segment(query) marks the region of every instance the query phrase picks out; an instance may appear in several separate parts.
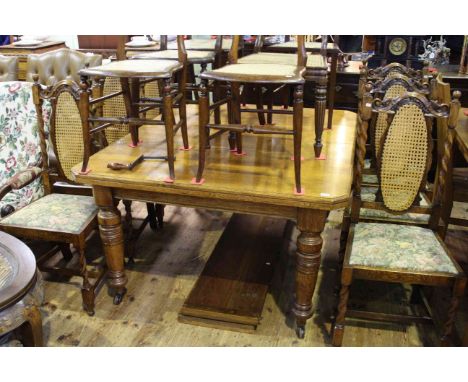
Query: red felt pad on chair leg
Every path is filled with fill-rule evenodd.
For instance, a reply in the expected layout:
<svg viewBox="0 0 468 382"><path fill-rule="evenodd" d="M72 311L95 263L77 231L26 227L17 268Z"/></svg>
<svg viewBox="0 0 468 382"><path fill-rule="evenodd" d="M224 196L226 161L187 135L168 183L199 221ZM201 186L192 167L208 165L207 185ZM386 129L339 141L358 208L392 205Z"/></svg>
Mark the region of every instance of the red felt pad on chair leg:
<svg viewBox="0 0 468 382"><path fill-rule="evenodd" d="M326 160L326 155L322 153L319 157L315 157L316 160Z"/></svg>
<svg viewBox="0 0 468 382"><path fill-rule="evenodd" d="M297 190L295 186L293 190L294 194L295 195L299 195L297 196L305 195L305 188L303 187L301 188L301 192L297 192Z"/></svg>
<svg viewBox="0 0 468 382"><path fill-rule="evenodd" d="M166 183L174 183L174 179L173 179L169 177L165 178L163 181Z"/></svg>
<svg viewBox="0 0 468 382"><path fill-rule="evenodd" d="M141 141L140 139L137 144L138 145L134 145L131 141L128 145L129 147L134 148L143 143L142 139Z"/></svg>
<svg viewBox="0 0 468 382"><path fill-rule="evenodd" d="M190 146L188 148L184 148L184 146L180 146L179 149L181 151L189 151L194 147Z"/></svg>
<svg viewBox="0 0 468 382"><path fill-rule="evenodd" d="M205 179L203 178L198 182L197 183L195 176L193 179L192 177L191 184L200 185L202 185L205 181Z"/></svg>
<svg viewBox="0 0 468 382"><path fill-rule="evenodd" d="M236 150L234 153L235 156L246 156L247 154L247 153L243 151L244 152L238 153Z"/></svg>
<svg viewBox="0 0 468 382"><path fill-rule="evenodd" d="M92 169L88 168L84 171L79 171L79 175L86 175L90 173L92 171L90 170Z"/></svg>

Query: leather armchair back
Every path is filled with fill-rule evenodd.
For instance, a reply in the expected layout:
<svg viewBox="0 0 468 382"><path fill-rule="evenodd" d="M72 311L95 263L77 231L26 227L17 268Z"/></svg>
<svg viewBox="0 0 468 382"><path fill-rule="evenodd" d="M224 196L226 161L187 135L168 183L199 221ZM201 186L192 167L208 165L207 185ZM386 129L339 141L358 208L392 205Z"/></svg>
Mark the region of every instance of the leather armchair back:
<svg viewBox="0 0 468 382"><path fill-rule="evenodd" d="M65 48L41 54L33 54L28 56L26 75L26 81L33 82L33 74L39 74L39 83L49 86L66 79L79 82L79 78L78 71L82 69L89 63L89 67L101 65L102 61L102 56L97 54L83 53Z"/></svg>
<svg viewBox="0 0 468 382"><path fill-rule="evenodd" d="M6 56L0 55L0 82L11 81L17 81L18 62L18 58L15 56Z"/></svg>

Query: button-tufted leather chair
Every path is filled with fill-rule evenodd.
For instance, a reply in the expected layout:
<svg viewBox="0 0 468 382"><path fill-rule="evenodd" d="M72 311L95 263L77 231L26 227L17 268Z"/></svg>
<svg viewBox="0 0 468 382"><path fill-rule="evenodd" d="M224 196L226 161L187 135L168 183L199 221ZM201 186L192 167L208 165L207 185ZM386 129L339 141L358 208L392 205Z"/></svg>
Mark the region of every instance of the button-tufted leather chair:
<svg viewBox="0 0 468 382"><path fill-rule="evenodd" d="M18 58L15 56L6 56L0 55L0 82L13 81L17 80L18 62Z"/></svg>
<svg viewBox="0 0 468 382"><path fill-rule="evenodd" d="M102 56L89 53L83 53L65 48L41 54L33 54L28 56L26 75L26 81L33 82L33 75L39 74L39 83L49 86L66 79L79 82L79 78L78 71L84 68L87 63L91 67L102 64Z"/></svg>

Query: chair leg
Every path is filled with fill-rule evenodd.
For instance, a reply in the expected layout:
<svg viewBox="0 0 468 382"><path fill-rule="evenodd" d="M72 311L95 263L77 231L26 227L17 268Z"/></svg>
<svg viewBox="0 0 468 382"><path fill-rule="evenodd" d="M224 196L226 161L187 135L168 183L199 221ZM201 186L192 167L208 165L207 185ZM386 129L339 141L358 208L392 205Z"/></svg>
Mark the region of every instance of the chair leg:
<svg viewBox="0 0 468 382"><path fill-rule="evenodd" d="M440 340L442 346L449 346L452 341L452 337L453 327L455 320L456 313L458 308L460 298L463 297L464 292L466 283L466 279L457 279L453 288L452 292L452 296L446 320L443 327L443 332Z"/></svg>
<svg viewBox="0 0 468 382"><path fill-rule="evenodd" d="M149 203L146 203L148 217L148 221L151 229L153 230L157 230L158 226L158 223L156 213L156 204L147 202Z"/></svg>
<svg viewBox="0 0 468 382"><path fill-rule="evenodd" d="M156 204L155 207L156 217L158 224L159 228L161 229L163 228L164 220L164 211L165 205L161 204Z"/></svg>
<svg viewBox="0 0 468 382"><path fill-rule="evenodd" d="M197 183L201 182L203 174L205 163L207 138L206 135L206 126L209 120L209 109L207 89L207 85L206 80L202 80L200 85L199 108L199 160L197 173L196 178Z"/></svg>
<svg viewBox="0 0 468 382"><path fill-rule="evenodd" d="M66 262L70 261L73 257L73 255L69 244L59 244L59 247L61 251L63 257Z"/></svg>
<svg viewBox="0 0 468 382"><path fill-rule="evenodd" d="M134 234L133 221L132 212L131 208L132 202L131 200L121 200L124 205L126 214L125 215L125 231L127 240L125 242L126 252L128 259L128 263L134 263Z"/></svg>
<svg viewBox="0 0 468 382"><path fill-rule="evenodd" d="M40 311L38 307L34 305L25 308L23 315L26 321L19 327L15 330L16 334L19 338L23 346L30 347L40 347L44 346L43 343L42 320Z"/></svg>
<svg viewBox="0 0 468 382"><path fill-rule="evenodd" d="M267 108L270 110L274 109L273 108L273 104L274 92L272 87L271 86L268 90L267 97ZM272 124L273 122L273 115L272 113L268 113L267 116L267 124Z"/></svg>
<svg viewBox="0 0 468 382"><path fill-rule="evenodd" d="M263 92L262 87L260 84L256 85L255 84L256 104L257 109L263 109ZM265 125L266 123L265 118L265 114L262 112L257 113L260 126L261 125Z"/></svg>
<svg viewBox="0 0 468 382"><path fill-rule="evenodd" d="M352 280L352 269L348 268L344 268L342 273L341 282L341 288L339 296L338 313L332 328L332 346L341 346L343 338L345 325L345 319L349 295L349 291Z"/></svg>
<svg viewBox="0 0 468 382"><path fill-rule="evenodd" d="M301 180L301 153L302 135L303 113L303 85L297 85L294 90L293 120L294 144L294 159L295 181L295 187L297 193L302 193Z"/></svg>
<svg viewBox="0 0 468 382"><path fill-rule="evenodd" d="M94 288L91 284L88 278L87 264L85 254L85 249L82 247L78 248L80 257L80 273L83 279L81 290L82 296L83 306L84 310L88 313L89 316L93 316L95 313L94 309L95 305L95 295Z"/></svg>
<svg viewBox="0 0 468 382"><path fill-rule="evenodd" d="M169 169L169 181L175 180L174 157L174 124L173 109L171 91L171 79L164 80L163 97L163 108L165 128L166 135L167 153L167 157Z"/></svg>
<svg viewBox="0 0 468 382"><path fill-rule="evenodd" d="M181 121L181 131L183 142L183 146L185 150L189 149L188 135L187 126L187 120L186 105L187 101L185 91L186 93L187 73L187 67L186 65L180 74L179 84L179 93L183 94L179 102L179 117ZM193 71L193 64L192 69Z"/></svg>
<svg viewBox="0 0 468 382"><path fill-rule="evenodd" d="M241 120L240 88L240 83L232 83L231 85L232 101L231 105L232 113L232 124L241 124ZM242 147L243 149L242 140L242 133L236 132L235 134L237 154L243 154Z"/></svg>
<svg viewBox="0 0 468 382"><path fill-rule="evenodd" d="M323 145L322 144L322 135L324 127L324 123L326 110L327 83L327 79L326 74L324 77L317 81L315 93L315 140L314 149L315 157L318 158L320 157Z"/></svg>

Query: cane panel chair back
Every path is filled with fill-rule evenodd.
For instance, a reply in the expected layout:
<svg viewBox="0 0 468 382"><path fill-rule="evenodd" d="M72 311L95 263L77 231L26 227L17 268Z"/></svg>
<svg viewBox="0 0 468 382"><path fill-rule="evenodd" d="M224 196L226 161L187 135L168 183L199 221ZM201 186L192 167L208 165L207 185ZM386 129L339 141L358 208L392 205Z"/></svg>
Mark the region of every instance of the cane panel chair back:
<svg viewBox="0 0 468 382"><path fill-rule="evenodd" d="M102 109L103 117L126 117L127 114L125 106L124 97L122 94L108 99L103 102ZM130 133L128 125L120 124L115 124L103 130L108 144L110 144ZM102 92L104 96L122 91L122 89L119 78L110 77L106 77L103 82L102 87Z"/></svg>
<svg viewBox="0 0 468 382"><path fill-rule="evenodd" d="M384 100L400 97L407 92L416 92L427 95L429 94L429 85L426 83L422 84L417 81L415 81L397 71L391 71L385 79L378 81L374 84L373 94L377 97ZM373 142L375 156L377 157L380 152L381 141L387 126L387 119L385 113L377 113L371 123L370 129L372 134L371 139Z"/></svg>
<svg viewBox="0 0 468 382"><path fill-rule="evenodd" d="M453 130L456 125L457 118L460 107L459 101L460 93L455 91L453 100L450 105L442 104L428 100L425 96L415 92L406 93L401 97L387 100L373 99L371 93L372 86L369 82L366 86L367 90L363 98L361 114L362 123L358 135L357 153L351 218L353 222L359 221L359 210L362 206L367 208L382 209L393 214L401 214L406 212L423 213L431 216L429 223L431 229L437 229L440 216L440 203L444 190L447 171L447 164L450 159L453 140ZM387 128L383 135L380 154L378 158L379 168L379 185L382 195L382 201L366 202L361 201L361 188L368 127L373 113L385 113L387 117ZM440 161L437 187L433 199L425 206L418 206L418 195L426 186L427 176L431 163L432 141L432 124L435 119L443 119L447 121L448 129L445 136L444 151ZM452 139L448 138L452 133Z"/></svg>
<svg viewBox="0 0 468 382"><path fill-rule="evenodd" d="M90 157L90 135L88 129L88 124L84 122L88 117L88 107L83 104L86 97L82 97L84 90L75 82L71 80L62 80L51 88L44 88L36 81L33 88L34 101L36 105L36 112L40 115L43 101L48 100L51 104L52 112L51 112L49 137L47 146L41 138L41 147L43 158L43 166L46 171L45 182L46 193L51 193L55 183L60 182L75 184L70 168ZM47 136L43 124L39 123L39 132L41 136Z"/></svg>

